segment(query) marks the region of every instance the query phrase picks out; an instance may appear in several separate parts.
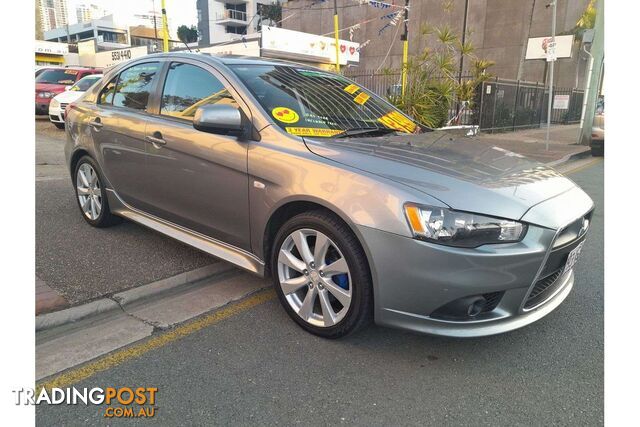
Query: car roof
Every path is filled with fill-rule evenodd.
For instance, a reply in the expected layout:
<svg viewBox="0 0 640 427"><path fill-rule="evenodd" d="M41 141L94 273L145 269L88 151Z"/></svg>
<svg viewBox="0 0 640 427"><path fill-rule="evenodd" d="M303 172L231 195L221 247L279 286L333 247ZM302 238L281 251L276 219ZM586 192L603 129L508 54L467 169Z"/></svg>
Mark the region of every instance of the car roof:
<svg viewBox="0 0 640 427"><path fill-rule="evenodd" d="M153 57L164 58L190 58L208 61L213 64L234 65L280 65L301 67L314 68L309 66L293 62L268 58L264 58L238 55L214 55L207 53L181 52L170 52L168 53L156 53L148 55L147 58Z"/></svg>

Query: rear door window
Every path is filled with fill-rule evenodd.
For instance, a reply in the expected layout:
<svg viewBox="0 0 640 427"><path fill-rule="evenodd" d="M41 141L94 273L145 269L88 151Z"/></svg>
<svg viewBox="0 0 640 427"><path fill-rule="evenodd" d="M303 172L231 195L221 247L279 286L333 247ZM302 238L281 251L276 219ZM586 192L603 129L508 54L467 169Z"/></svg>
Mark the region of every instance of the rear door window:
<svg viewBox="0 0 640 427"><path fill-rule="evenodd" d="M125 70L120 73L113 98L113 106L130 108L137 110L146 110L148 104L150 93L152 92L160 70L160 64L156 62L135 65Z"/></svg>
<svg viewBox="0 0 640 427"><path fill-rule="evenodd" d="M237 106L236 101L220 81L210 72L200 67L185 63L174 62L170 66L165 82L161 102L160 114L192 121L198 107L208 104L228 104Z"/></svg>

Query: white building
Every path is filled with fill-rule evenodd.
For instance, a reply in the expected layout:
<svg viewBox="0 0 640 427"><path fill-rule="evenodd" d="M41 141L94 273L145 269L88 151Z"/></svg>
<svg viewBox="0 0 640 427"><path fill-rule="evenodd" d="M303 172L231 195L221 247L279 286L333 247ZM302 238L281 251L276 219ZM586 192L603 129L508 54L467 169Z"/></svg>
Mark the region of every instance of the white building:
<svg viewBox="0 0 640 427"><path fill-rule="evenodd" d="M94 4L83 4L76 6L76 17L78 23L88 22L94 19L98 19L103 17L109 14L106 10L99 6Z"/></svg>
<svg viewBox="0 0 640 427"><path fill-rule="evenodd" d="M66 26L68 22L67 9L67 0L38 0L37 6L40 10L41 19L39 24L43 33L52 29Z"/></svg>
<svg viewBox="0 0 640 427"><path fill-rule="evenodd" d="M196 5L198 16L198 29L200 37L200 46L206 46L216 43L232 40L238 40L244 35L250 35L259 31L261 25L269 25L271 22L263 22L260 18L259 11L262 5L267 5L277 3L277 0L197 0Z"/></svg>
<svg viewBox="0 0 640 427"><path fill-rule="evenodd" d="M44 32L44 40L56 42L77 42L90 39L95 39L99 50L118 49L130 46L129 28L114 21L113 15L108 15L98 19L94 19L88 22L79 23L70 25L66 28L57 28ZM70 40L66 40L69 33Z"/></svg>

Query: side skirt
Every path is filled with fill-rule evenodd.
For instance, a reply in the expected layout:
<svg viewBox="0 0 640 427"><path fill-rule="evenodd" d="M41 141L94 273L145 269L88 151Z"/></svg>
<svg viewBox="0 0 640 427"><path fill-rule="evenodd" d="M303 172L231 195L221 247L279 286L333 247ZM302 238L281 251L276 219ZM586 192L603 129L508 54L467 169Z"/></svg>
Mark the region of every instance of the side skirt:
<svg viewBox="0 0 640 427"><path fill-rule="evenodd" d="M113 213L179 241L258 275L264 278L264 262L250 252L244 250L209 237L202 234L146 213L127 205L117 194L113 189L107 189L108 200L110 208Z"/></svg>

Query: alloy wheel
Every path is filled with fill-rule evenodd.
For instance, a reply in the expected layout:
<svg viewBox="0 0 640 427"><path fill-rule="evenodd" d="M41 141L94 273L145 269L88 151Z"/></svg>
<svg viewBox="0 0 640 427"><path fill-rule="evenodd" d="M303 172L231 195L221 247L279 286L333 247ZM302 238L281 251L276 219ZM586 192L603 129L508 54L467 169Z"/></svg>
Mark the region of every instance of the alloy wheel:
<svg viewBox="0 0 640 427"><path fill-rule="evenodd" d="M352 285L350 272L345 258L336 244L325 234L316 230L307 228L297 230L288 235L281 246L278 256L278 276L280 287L291 308L304 320L310 324L320 327L328 327L338 324L346 315L352 302Z"/></svg>
<svg viewBox="0 0 640 427"><path fill-rule="evenodd" d="M83 212L86 217L93 221L97 220L100 215L102 208L102 196L98 174L89 163L83 163L78 169L76 180L77 193L80 205Z"/></svg>

